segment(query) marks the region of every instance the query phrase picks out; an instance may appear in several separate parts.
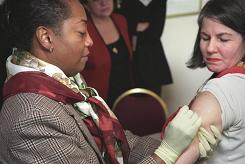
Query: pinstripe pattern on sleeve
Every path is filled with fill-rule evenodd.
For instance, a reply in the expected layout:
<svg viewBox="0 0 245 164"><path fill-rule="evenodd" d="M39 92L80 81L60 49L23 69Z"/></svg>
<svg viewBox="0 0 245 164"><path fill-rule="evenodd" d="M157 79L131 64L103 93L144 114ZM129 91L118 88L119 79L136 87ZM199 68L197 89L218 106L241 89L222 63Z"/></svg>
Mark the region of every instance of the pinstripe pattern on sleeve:
<svg viewBox="0 0 245 164"><path fill-rule="evenodd" d="M140 163L141 164L156 164L156 162L151 156L159 145L160 145L160 141L159 141L147 136L143 137L140 137L132 134L131 132L127 131L126 132L127 139L130 147L131 152L130 153L129 163L132 164Z"/></svg>

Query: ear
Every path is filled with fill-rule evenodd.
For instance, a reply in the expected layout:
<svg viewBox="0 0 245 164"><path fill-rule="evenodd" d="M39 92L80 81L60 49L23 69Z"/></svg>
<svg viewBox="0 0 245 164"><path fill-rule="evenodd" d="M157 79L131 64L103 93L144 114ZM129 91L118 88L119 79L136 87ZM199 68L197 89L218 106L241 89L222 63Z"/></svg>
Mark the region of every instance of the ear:
<svg viewBox="0 0 245 164"><path fill-rule="evenodd" d="M36 33L37 41L38 39L40 45L44 48L49 51L52 49L53 49L52 41L53 39L53 34L52 30L48 29L47 27L41 26L36 29Z"/></svg>

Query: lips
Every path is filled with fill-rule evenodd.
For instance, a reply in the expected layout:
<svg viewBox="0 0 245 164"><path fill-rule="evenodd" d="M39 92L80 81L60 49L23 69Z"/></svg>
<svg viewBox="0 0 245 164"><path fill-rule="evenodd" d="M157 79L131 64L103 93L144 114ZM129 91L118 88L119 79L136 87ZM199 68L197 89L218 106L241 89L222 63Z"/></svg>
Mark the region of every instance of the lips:
<svg viewBox="0 0 245 164"><path fill-rule="evenodd" d="M88 60L88 56L82 56L82 58L80 59L84 60Z"/></svg>
<svg viewBox="0 0 245 164"><path fill-rule="evenodd" d="M84 55L81 57L88 57L88 54Z"/></svg>
<svg viewBox="0 0 245 164"><path fill-rule="evenodd" d="M111 11L111 8L109 7L105 7L101 9L102 14L103 13L106 13Z"/></svg>
<svg viewBox="0 0 245 164"><path fill-rule="evenodd" d="M207 61L210 62L218 62L222 60L218 58L217 58L207 58Z"/></svg>
<svg viewBox="0 0 245 164"><path fill-rule="evenodd" d="M88 60L88 56L83 56L80 61L83 62L87 62Z"/></svg>

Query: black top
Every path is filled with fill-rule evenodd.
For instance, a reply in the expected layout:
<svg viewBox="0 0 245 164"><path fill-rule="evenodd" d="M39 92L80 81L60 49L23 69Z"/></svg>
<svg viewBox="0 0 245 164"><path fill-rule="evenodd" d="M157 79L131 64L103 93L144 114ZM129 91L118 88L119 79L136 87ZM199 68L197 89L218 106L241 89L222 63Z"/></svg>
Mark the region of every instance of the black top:
<svg viewBox="0 0 245 164"><path fill-rule="evenodd" d="M4 82L6 78L6 61L7 57L11 54L11 49L12 51L9 41L10 41L7 34L3 29L3 27L1 23L0 26L0 111L3 102L2 95ZM0 21L2 22L4 16L3 7L4 6L0 5Z"/></svg>
<svg viewBox="0 0 245 164"><path fill-rule="evenodd" d="M130 70L130 64L129 53L124 41L122 37L120 35L120 38L115 42L108 45L107 46L111 56L111 69L109 87L108 98L107 102L110 107L112 107L113 103L118 96L125 91L129 89L131 85Z"/></svg>

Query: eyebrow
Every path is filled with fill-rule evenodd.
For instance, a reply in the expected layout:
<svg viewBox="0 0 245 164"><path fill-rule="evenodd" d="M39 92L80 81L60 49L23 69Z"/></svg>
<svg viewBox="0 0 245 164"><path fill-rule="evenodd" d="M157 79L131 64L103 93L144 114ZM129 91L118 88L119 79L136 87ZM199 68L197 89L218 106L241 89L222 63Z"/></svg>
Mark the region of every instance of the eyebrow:
<svg viewBox="0 0 245 164"><path fill-rule="evenodd" d="M224 35L227 35L232 36L232 34L224 32L220 33L219 32L216 36L220 37ZM201 35L205 35L209 36L210 35L205 32L201 32Z"/></svg>
<svg viewBox="0 0 245 164"><path fill-rule="evenodd" d="M86 23L87 25L87 20L83 18L82 18L74 23L78 24L81 23Z"/></svg>
<svg viewBox="0 0 245 164"><path fill-rule="evenodd" d="M216 36L220 37L224 35L232 36L232 34L228 33L220 33Z"/></svg>

